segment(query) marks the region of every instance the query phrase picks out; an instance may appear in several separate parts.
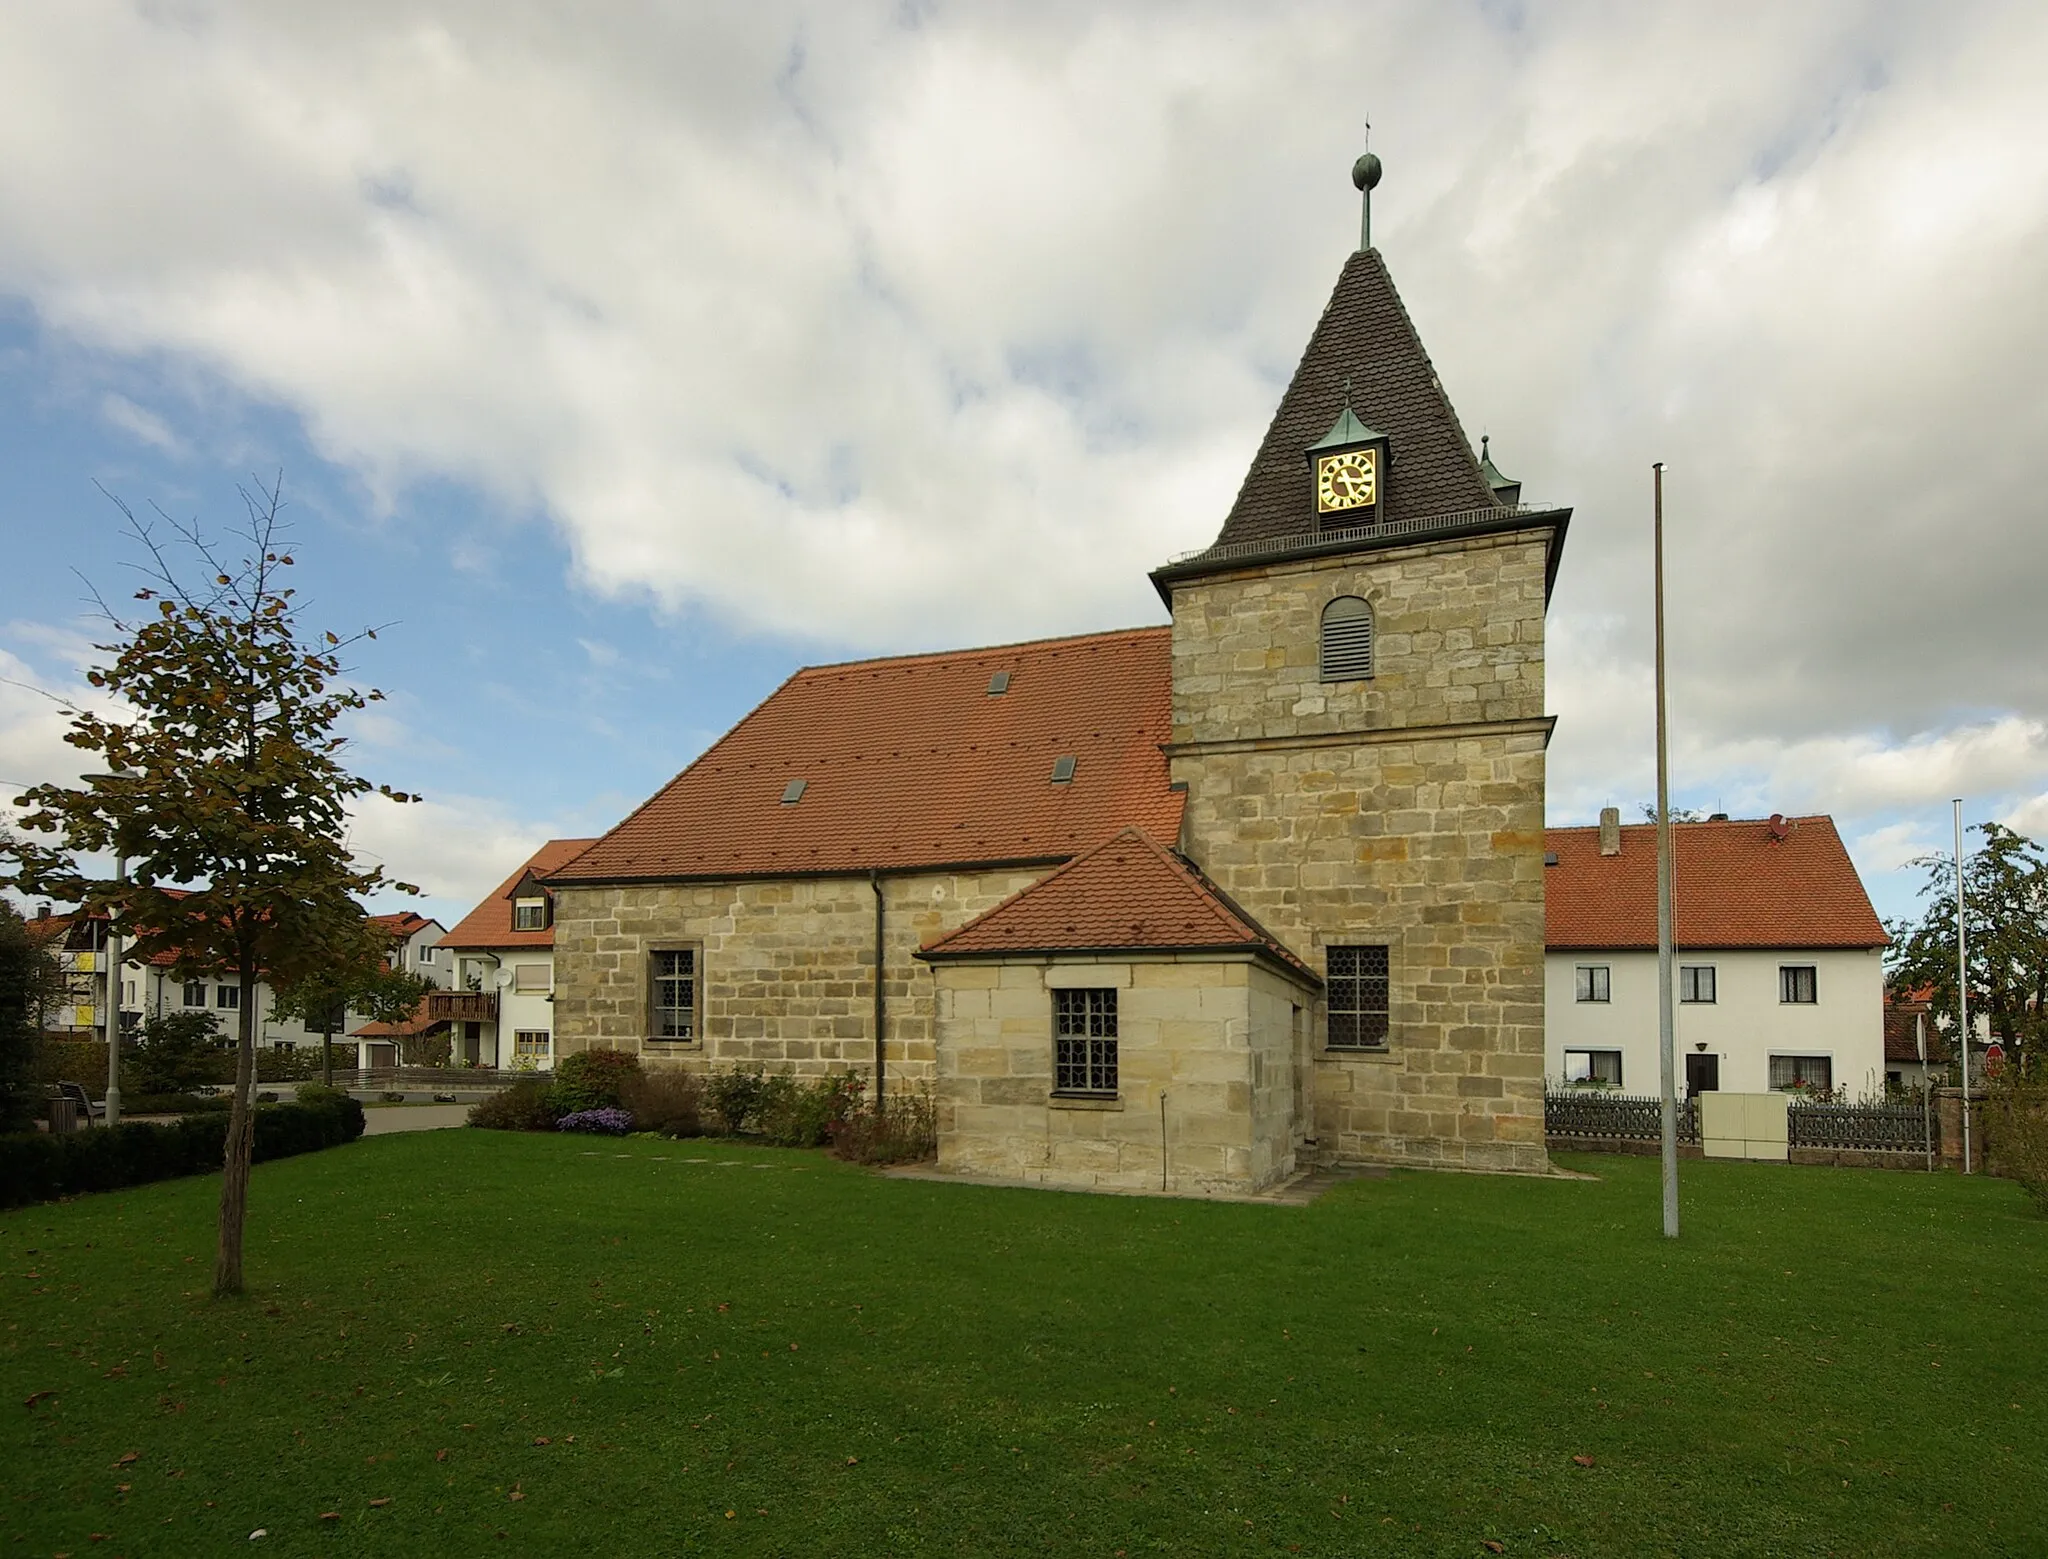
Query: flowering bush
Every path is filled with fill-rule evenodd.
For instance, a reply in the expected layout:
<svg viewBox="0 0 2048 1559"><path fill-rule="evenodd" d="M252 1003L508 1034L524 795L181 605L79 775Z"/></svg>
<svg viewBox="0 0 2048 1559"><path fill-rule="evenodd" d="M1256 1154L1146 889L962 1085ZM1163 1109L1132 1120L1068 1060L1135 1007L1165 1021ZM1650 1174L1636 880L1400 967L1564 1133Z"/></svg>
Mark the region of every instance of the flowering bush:
<svg viewBox="0 0 2048 1559"><path fill-rule="evenodd" d="M559 1131L623 1136L633 1130L633 1118L629 1111L614 1107L604 1107L595 1109L579 1111L560 1117L556 1124Z"/></svg>

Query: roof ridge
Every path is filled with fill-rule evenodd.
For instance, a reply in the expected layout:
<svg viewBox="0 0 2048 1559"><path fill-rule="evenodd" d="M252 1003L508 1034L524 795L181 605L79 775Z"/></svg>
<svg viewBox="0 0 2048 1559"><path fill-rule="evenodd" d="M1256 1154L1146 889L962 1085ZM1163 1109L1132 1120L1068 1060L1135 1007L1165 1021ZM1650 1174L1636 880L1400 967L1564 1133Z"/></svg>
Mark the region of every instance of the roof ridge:
<svg viewBox="0 0 2048 1559"><path fill-rule="evenodd" d="M790 681L816 673L849 671L871 666L901 665L967 659L978 656L1020 651L1055 645L1081 644L1097 640L1126 639L1142 635L1170 634L1172 626L1168 623L1098 631L950 650L925 651L847 661L810 664L799 667L791 676Z"/></svg>

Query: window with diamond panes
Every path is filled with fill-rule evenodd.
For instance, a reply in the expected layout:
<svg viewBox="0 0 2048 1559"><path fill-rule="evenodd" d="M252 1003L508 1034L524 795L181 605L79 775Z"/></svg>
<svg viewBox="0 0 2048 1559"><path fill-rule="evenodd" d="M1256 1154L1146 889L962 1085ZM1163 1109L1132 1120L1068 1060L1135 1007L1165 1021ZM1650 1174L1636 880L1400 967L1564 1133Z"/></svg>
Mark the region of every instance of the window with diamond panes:
<svg viewBox="0 0 2048 1559"><path fill-rule="evenodd" d="M1115 1094L1118 1088L1117 992L1114 988L1061 990L1055 992L1055 1091L1064 1094Z"/></svg>
<svg viewBox="0 0 2048 1559"><path fill-rule="evenodd" d="M695 949L658 950L652 954L652 1014L651 1039L689 1044L696 1040L697 969Z"/></svg>
<svg viewBox="0 0 2048 1559"><path fill-rule="evenodd" d="M1378 1049L1387 1046L1390 1029L1390 950L1384 944L1327 948L1328 1047L1332 1049Z"/></svg>

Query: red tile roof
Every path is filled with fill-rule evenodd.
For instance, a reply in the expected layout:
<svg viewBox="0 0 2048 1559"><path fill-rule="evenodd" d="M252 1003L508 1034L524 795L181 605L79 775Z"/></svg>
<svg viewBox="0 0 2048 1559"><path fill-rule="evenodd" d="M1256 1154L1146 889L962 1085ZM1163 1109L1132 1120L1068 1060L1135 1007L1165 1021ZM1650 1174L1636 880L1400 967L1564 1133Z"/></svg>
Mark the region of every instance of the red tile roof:
<svg viewBox="0 0 2048 1559"><path fill-rule="evenodd" d="M1066 859L1124 826L1141 827L1161 838L1178 837L1184 796L1171 790L1162 746L1170 736L1170 628L1157 627L1005 646L808 668L797 673L692 765L576 860L549 873L554 883L839 873ZM1051 783L1056 758L1077 760L1070 783ZM987 689L996 673L1008 673L1008 691L993 697ZM800 800L781 800L793 781L805 782Z"/></svg>
<svg viewBox="0 0 2048 1559"><path fill-rule="evenodd" d="M1920 1061L1920 1027L1916 1020L1924 1017L1926 1060L1932 1064L1945 1064L1953 1058L1941 1032L1934 1024L1929 991L1886 994L1883 1014L1884 1056L1887 1063L1916 1063Z"/></svg>
<svg viewBox="0 0 2048 1559"><path fill-rule="evenodd" d="M1785 818L1782 839L1766 819L1673 824L1675 940L1686 948L1867 948L1885 945L1888 940L1830 817ZM1656 831L1653 824L1622 827L1620 855L1601 856L1598 827L1547 829L1546 846L1558 863L1546 869L1546 945L1555 949L1655 948L1657 940L1656 891Z"/></svg>
<svg viewBox="0 0 2048 1559"><path fill-rule="evenodd" d="M544 875L574 859L596 841L586 838L548 840L490 895L441 938L437 945L452 948L553 947L553 926L537 931L514 931L513 926L513 893L529 874Z"/></svg>
<svg viewBox="0 0 2048 1559"><path fill-rule="evenodd" d="M918 956L935 961L1006 955L1194 951L1241 951L1265 957L1315 985L1322 983L1312 971L1181 858L1139 829L1128 827L999 905L923 948Z"/></svg>
<svg viewBox="0 0 2048 1559"><path fill-rule="evenodd" d="M395 940L409 938L424 927L433 924L431 918L411 910L373 915L367 917L369 923L386 931Z"/></svg>
<svg viewBox="0 0 2048 1559"><path fill-rule="evenodd" d="M429 1016L429 999L423 997L407 1020L397 1023L379 1021L370 1023L350 1032L348 1037L361 1038L379 1038L408 1037L427 1033L449 1021L445 1019L436 1019Z"/></svg>

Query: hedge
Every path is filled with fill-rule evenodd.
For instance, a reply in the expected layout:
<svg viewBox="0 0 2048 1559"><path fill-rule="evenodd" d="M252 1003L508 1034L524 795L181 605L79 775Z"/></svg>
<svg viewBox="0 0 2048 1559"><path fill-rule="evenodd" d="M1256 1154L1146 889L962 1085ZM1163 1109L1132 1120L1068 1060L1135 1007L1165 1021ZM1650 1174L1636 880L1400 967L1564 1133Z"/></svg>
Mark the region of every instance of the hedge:
<svg viewBox="0 0 2048 1559"><path fill-rule="evenodd" d="M172 1124L131 1123L61 1135L34 1133L0 1137L0 1208L87 1192L103 1191L218 1170L223 1163L228 1122L226 1112L215 1111L183 1118ZM340 1095L310 1102L258 1107L255 1117L254 1161L259 1163L352 1142L364 1132L364 1111L355 1099Z"/></svg>

